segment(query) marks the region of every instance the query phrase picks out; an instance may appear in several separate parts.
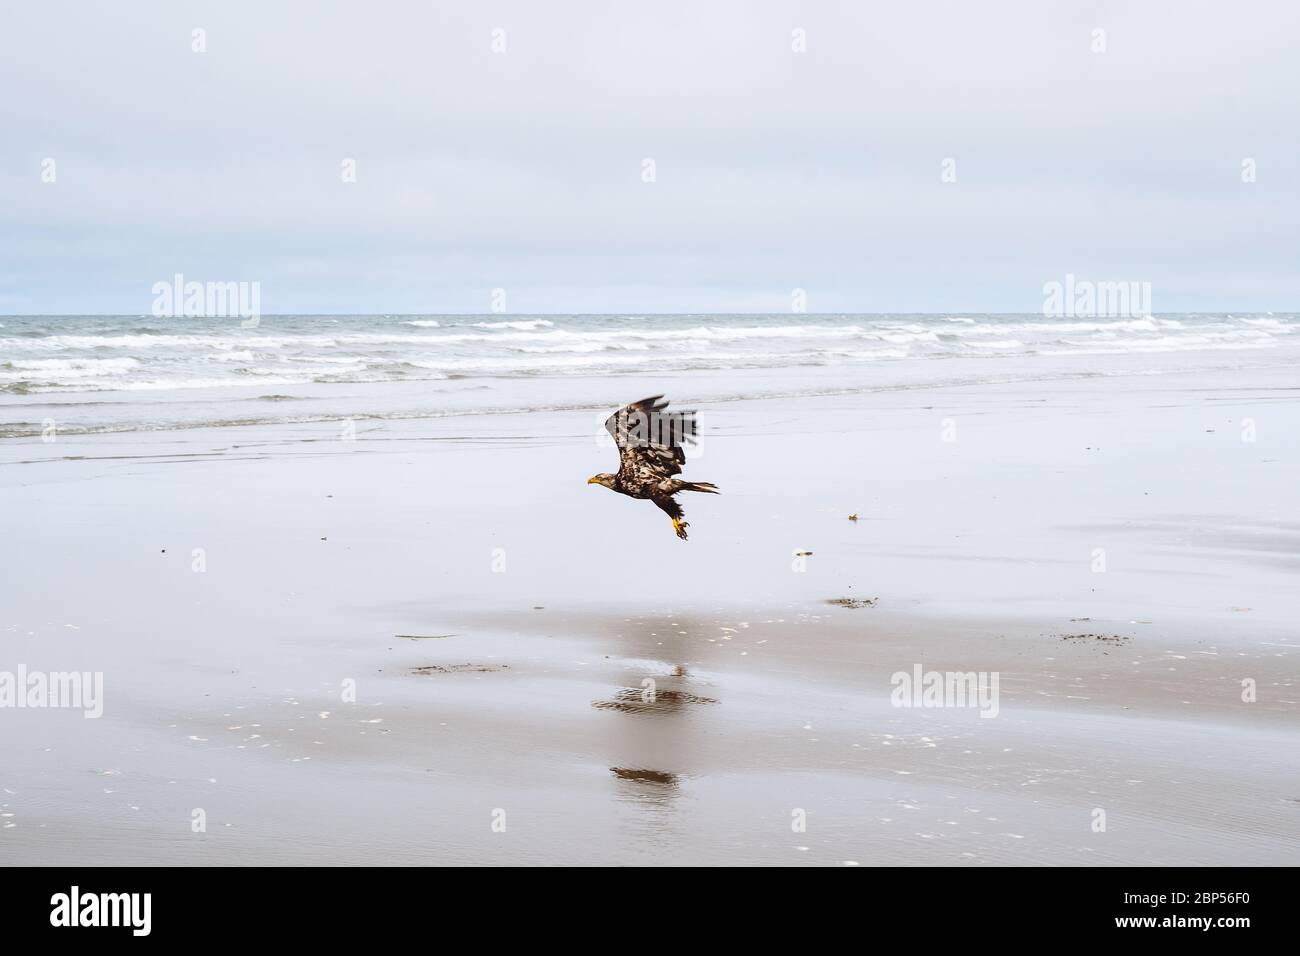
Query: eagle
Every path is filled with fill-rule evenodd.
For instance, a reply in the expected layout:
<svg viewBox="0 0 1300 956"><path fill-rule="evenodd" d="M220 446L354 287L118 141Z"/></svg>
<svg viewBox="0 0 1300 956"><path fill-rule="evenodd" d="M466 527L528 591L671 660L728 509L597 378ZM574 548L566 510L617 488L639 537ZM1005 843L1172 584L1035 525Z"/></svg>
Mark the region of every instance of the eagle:
<svg viewBox="0 0 1300 956"><path fill-rule="evenodd" d="M685 511L672 497L678 492L689 491L718 494L717 486L707 482L689 482L673 477L681 473L685 460L682 443L695 441L696 425L693 411L664 412L669 403L659 394L627 405L606 419L605 427L615 441L620 453L620 465L616 474L600 473L588 479L588 484L598 484L630 497L649 500L671 517L676 536L687 540L687 523L682 520Z"/></svg>

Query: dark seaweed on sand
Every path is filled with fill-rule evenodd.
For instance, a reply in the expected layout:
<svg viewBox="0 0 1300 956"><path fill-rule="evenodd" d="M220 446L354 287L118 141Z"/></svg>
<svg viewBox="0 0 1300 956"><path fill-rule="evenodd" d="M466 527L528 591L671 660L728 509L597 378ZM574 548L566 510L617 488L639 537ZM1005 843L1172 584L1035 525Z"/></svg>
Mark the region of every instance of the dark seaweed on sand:
<svg viewBox="0 0 1300 956"><path fill-rule="evenodd" d="M853 609L856 609L876 606L878 598L863 599L851 598L839 598L826 601L829 605Z"/></svg>

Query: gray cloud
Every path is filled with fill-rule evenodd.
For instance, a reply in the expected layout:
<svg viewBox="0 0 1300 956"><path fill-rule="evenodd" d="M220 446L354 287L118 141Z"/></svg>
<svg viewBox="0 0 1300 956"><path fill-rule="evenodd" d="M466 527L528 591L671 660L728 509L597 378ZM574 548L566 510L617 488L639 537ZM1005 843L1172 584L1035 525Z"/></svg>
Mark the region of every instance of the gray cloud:
<svg viewBox="0 0 1300 956"><path fill-rule="evenodd" d="M1297 309L1300 253L1300 69L1291 47L1300 19L1294 4L1274 3L846 3L483 3L40 3L10 10L3 39L0 164L0 312L147 312L151 283L179 271L196 278L260 280L266 311L486 311L491 288L506 287L511 311L785 311L792 287L807 288L812 311L1037 310L1043 283L1064 274L1150 281L1157 309ZM357 159L358 182L340 182L343 158ZM57 160L57 183L40 182L43 158ZM1241 183L1243 158L1258 163L1258 183ZM807 30L807 53L791 52L792 29ZM940 182L940 162L956 159L957 182ZM207 53L191 52L193 28L206 30ZM1105 29L1107 52L1091 53L1093 28ZM640 181L644 157L655 159L657 182ZM506 52L492 53L492 29L505 30Z"/></svg>

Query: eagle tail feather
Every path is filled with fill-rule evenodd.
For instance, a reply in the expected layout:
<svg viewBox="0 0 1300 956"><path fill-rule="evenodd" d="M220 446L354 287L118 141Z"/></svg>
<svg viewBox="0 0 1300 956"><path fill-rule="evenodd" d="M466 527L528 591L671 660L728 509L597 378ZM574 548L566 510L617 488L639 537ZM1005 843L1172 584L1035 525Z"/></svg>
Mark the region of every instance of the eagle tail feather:
<svg viewBox="0 0 1300 956"><path fill-rule="evenodd" d="M684 482L682 490L716 494L720 493L716 485L708 482Z"/></svg>

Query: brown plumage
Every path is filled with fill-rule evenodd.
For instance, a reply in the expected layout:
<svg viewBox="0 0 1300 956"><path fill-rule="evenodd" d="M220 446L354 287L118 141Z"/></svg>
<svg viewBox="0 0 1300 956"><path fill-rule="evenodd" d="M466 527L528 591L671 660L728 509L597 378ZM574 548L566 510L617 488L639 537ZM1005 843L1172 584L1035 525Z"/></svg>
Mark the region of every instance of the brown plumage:
<svg viewBox="0 0 1300 956"><path fill-rule="evenodd" d="M685 511L672 497L681 490L717 494L718 490L712 483L684 481L674 477L681 473L685 460L682 443L695 441L696 427L693 411L665 412L669 402L663 401L661 394L626 405L604 423L620 451L620 466L616 474L603 473L593 476L588 482L602 485L630 497L649 500L670 516L677 536L686 540L688 524L681 520Z"/></svg>

